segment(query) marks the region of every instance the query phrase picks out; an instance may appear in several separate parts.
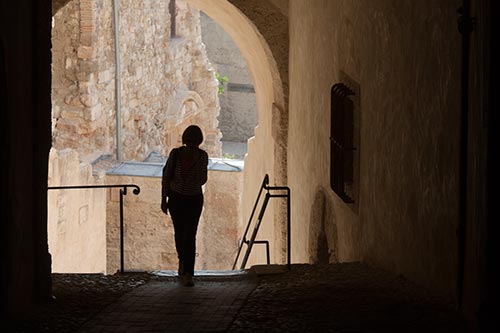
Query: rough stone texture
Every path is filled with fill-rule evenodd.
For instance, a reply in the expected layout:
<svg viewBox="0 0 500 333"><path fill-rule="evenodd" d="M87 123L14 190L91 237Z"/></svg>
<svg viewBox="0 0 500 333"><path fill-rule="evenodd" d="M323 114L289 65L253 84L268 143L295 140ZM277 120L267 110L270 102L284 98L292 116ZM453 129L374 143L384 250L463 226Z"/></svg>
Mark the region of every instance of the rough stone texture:
<svg viewBox="0 0 500 333"><path fill-rule="evenodd" d="M206 47L208 57L213 66L215 71L219 72L221 76L227 76L230 84L236 84L245 85L253 88L253 83L248 71L247 64L241 53L231 38L218 23L202 12L200 14L202 39ZM219 127L222 133L222 140L227 141L246 142L250 137L254 136L254 129L257 124L257 107L254 92L244 91L235 91L230 89L226 82L224 94L219 95L220 104L221 108L219 118Z"/></svg>
<svg viewBox="0 0 500 333"><path fill-rule="evenodd" d="M48 221L49 249L53 259L51 271L62 273L114 273L120 268L119 253L119 187L108 189L84 189L50 190L48 198ZM68 149L58 151L53 148L50 155L49 186L74 185L127 184L136 184L142 189L138 196L134 195L131 187L124 197L125 249L125 269L153 270L158 269L177 269L177 259L170 216L165 216L159 208L161 180L155 177L105 175L106 170L118 165L114 160L99 160L93 163L81 162L76 150ZM233 264L242 227L241 204L243 172L228 172L209 170L209 179L205 188L205 203L198 231L198 250L197 269L230 269Z"/></svg>
<svg viewBox="0 0 500 333"><path fill-rule="evenodd" d="M126 160L143 160L152 152L159 152L165 156L177 142L178 136L188 124L197 123L203 130L207 138L204 148L213 156L221 156L220 135L217 120L219 109L216 80L201 40L199 17L199 12L191 8L182 1L177 1L176 24L176 38L170 38L170 17L167 1L119 1L121 98L121 130L122 158ZM54 15L53 42L53 145L57 148L75 148L83 156L96 151L116 153L116 137L115 72L112 2L99 0L72 0Z"/></svg>
<svg viewBox="0 0 500 333"><path fill-rule="evenodd" d="M236 255L238 244L238 239L242 233L241 229L242 223L241 206L241 202L243 182L243 172L235 172L209 171L209 178L205 186L204 201L203 220L200 224L198 231L199 246L198 269L211 270L226 270L231 269Z"/></svg>
<svg viewBox="0 0 500 333"><path fill-rule="evenodd" d="M196 38L176 38L170 41L162 40L161 30L166 28L166 23L158 21L164 6L155 7L149 2L135 2L120 7L121 26L128 26L120 36L120 41L124 41L122 47L123 92L122 101L123 117L124 157L129 158L139 158L154 149L165 155L170 147L178 145L182 130L190 123L212 124L212 129L217 127L212 112L201 112L200 97L208 107L218 109L218 101L212 102L202 79L207 71L203 47L192 55L190 48L199 41L199 25L190 26L197 14L178 1L179 7L177 34L197 35ZM74 3L69 3L56 14L53 43L74 43L74 47L61 48L67 51L71 73L80 73L79 77L65 78L61 84L53 82L53 99L66 92L65 83L74 88L62 102L54 102L54 146L78 147L82 156L96 150L111 151L114 144L113 88L114 82L111 12L110 3L86 0L80 3L80 8ZM242 201L243 218L248 218L260 183L265 174L270 174L271 184L286 185L286 121L282 80L287 80L286 73L287 28L286 20L276 7L265 2L253 7L242 3L238 4L249 14L259 19L259 26L265 30L269 42L280 57L278 61L279 69L266 41L249 20L228 3L206 1L200 4L207 14L213 13L232 37L244 53L254 80L261 122L254 138L249 144L246 167ZM166 61L165 74L173 75L181 86L167 109L167 127L172 128L163 135L161 145L145 138L153 136L158 138L156 124L157 120L146 105L158 105L154 86L144 81L147 73L151 81L161 85L150 66L157 66L159 57L154 46L167 43L167 58L174 62ZM260 230L261 238L271 240L273 261L282 262L284 257L284 204L277 205L278 209L275 214L273 201L266 212L266 222ZM57 23L58 15L63 18L69 16L66 12L73 13L75 23L80 20L82 12L86 23L92 17L92 35L88 38L88 31L76 32L70 42L57 34L58 29L66 29ZM220 153L219 144L220 132L204 128L206 138L204 147L215 156ZM132 11L127 11L129 7L135 8L134 14L155 11L150 20L156 23L153 30L147 30L131 18ZM82 96L87 96L83 110L108 110L107 116L98 112L90 112L89 128L82 125ZM75 103L77 110L70 112L63 111L57 106ZM183 65L191 55L193 65L185 70ZM89 39L96 45L92 48L78 43L88 43ZM267 19L259 18L261 11L267 12ZM97 102L94 95L98 91L109 92L100 94ZM153 61L143 56L143 52L153 56ZM265 261L264 250L257 262ZM96 65L99 69L95 75L90 75ZM181 89L183 85L192 87L189 91ZM191 73L194 78L191 83L181 80L189 80ZM132 55L146 62L134 61ZM234 15L225 15L228 8ZM62 135L65 128L71 135ZM83 94L81 88L93 94ZM144 20L149 16L145 14L140 16ZM85 33L86 39L77 33ZM144 88L145 96L139 88ZM107 125L102 128L103 120ZM157 107L151 107L154 113Z"/></svg>
<svg viewBox="0 0 500 333"><path fill-rule="evenodd" d="M142 190L137 196L129 192L124 198L124 270L177 270L178 262L174 239L174 232L170 215L165 216L160 209L161 189L161 179L156 177L142 177L107 175L106 184L137 184ZM204 207L197 234L197 250L196 269L231 269L237 248L237 231L241 219L240 206L242 176L242 172L231 172L209 171L209 178L204 191L205 198ZM119 193L117 189L108 189L106 230L107 244L107 261L106 272L113 273L120 269L119 214Z"/></svg>
<svg viewBox="0 0 500 333"><path fill-rule="evenodd" d="M448 295L455 294L457 261L455 235L458 217L458 132L460 40L456 30L456 9L459 5L458 1L425 2L377 1L290 1L290 111L288 165L289 183L292 188L292 207L293 225L294 262L307 262L315 249L321 225L317 220L322 214L330 252L337 254L329 259L342 261L363 260L402 274L419 283ZM330 87L341 79L341 70L360 85L361 125L359 214L350 209L329 188ZM325 213L312 213L311 205L321 192L324 199Z"/></svg>
<svg viewBox="0 0 500 333"><path fill-rule="evenodd" d="M106 184L137 184L141 190L139 196L129 192L123 197L124 203L123 207L124 219L124 270L134 270L175 269L177 262L173 237L173 227L170 220L170 216L166 217L159 208L161 196L161 179L150 177L138 177L107 175ZM109 189L107 196L107 217L106 226L107 248L106 258L107 262L106 273L113 273L120 269L120 226L119 193L118 189Z"/></svg>
<svg viewBox="0 0 500 333"><path fill-rule="evenodd" d="M110 151L111 147L109 137L115 132L110 132L106 123L108 118L113 118L114 102L114 71L112 45L111 5L105 7L97 1L83 0L73 0L60 9L53 18L52 41L52 122L53 146L58 149L71 148L79 148L80 155L84 155L93 150ZM94 14L102 9L103 17ZM94 5L101 8L93 9Z"/></svg>
<svg viewBox="0 0 500 333"><path fill-rule="evenodd" d="M120 32L121 94L123 159L144 159L154 151L166 156L172 147L180 145L182 132L189 124L197 124L202 128L205 138L202 146L213 158L221 155L220 133L217 122L219 109L216 80L201 40L199 12L181 1L177 1L176 38L170 38L170 17L167 4L163 1L120 1L119 16ZM78 152L81 159L89 162L101 153L113 152L116 146L115 129L115 75L112 9L112 2L96 0L74 0L66 3L55 15L52 32L53 52L52 113L53 146L62 149L71 148ZM76 262L71 263L71 256L63 255L66 241L56 235L63 234L62 220L78 220L76 205L80 207L83 215L93 220L92 225L106 220L106 212L97 205L91 205L96 210L89 213L87 199L62 191L55 200L49 201L49 208L59 213L49 220L53 251L60 258L56 259L56 271L98 272L103 270L102 232L96 233L95 240L102 245L94 246L86 240L94 235L82 230L72 235L80 237L77 243L93 247L88 258L95 258L97 266L93 266L85 259L80 267L75 268ZM64 178L59 185L94 184L91 178L81 178L82 172L76 161L67 162L63 160L50 162L68 164L60 171ZM170 250L155 258L153 266L157 268L164 261L174 252ZM136 244L132 251L141 257L148 248L147 244ZM96 230L106 227L102 222ZM73 227L66 234L76 231Z"/></svg>
<svg viewBox="0 0 500 333"><path fill-rule="evenodd" d="M106 272L106 189L65 189L63 190L49 190L47 203L48 209L48 237L49 251L52 256L52 272L93 273ZM104 183L104 174L93 175L91 165L87 163L81 163L76 151L69 149L58 151L52 148L49 161L48 186L58 186L95 185Z"/></svg>

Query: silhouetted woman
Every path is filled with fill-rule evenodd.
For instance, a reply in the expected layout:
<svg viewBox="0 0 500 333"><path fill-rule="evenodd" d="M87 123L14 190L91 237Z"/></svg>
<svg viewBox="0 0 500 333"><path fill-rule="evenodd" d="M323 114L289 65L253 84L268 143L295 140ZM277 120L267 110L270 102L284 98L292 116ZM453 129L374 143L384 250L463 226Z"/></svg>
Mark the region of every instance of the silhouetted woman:
<svg viewBox="0 0 500 333"><path fill-rule="evenodd" d="M192 125L185 129L182 136L182 147L172 149L163 170L162 183L162 198L161 209L166 214L170 211L174 227L176 249L179 261L178 273L180 282L185 286L194 286L193 280L196 249L196 233L203 206L203 199L202 185L206 184L207 178L208 154L198 146L203 142L203 135L201 130L198 126Z"/></svg>

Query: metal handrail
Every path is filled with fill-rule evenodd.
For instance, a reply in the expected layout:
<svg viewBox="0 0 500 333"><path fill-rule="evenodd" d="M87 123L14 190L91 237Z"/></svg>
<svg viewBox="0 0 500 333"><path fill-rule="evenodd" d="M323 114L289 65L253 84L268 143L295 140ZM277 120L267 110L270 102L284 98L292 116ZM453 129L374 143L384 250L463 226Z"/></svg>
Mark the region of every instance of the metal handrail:
<svg viewBox="0 0 500 333"><path fill-rule="evenodd" d="M239 247L237 256L233 266L233 270L235 269L243 244L247 244L247 250L243 259L240 269L244 269L252 249L254 243L261 244L266 244L267 256L267 262L269 265L269 242L267 241L255 240L256 236L264 215L268 202L272 198L287 198L287 266L289 270L291 267L291 227L290 204L290 196L291 192L289 187L285 186L269 186L269 178L266 173L253 209ZM250 241L245 240L261 195L263 190L267 191L255 226ZM286 194L271 194L271 191L286 191Z"/></svg>
<svg viewBox="0 0 500 333"><path fill-rule="evenodd" d="M127 194L127 188L130 187L134 188L132 192L137 196L140 192L140 186L133 184L115 184L113 185L87 185L65 186L50 186L46 189L51 190L78 189L108 188L120 188L120 272L124 274L124 237L123 206L123 196Z"/></svg>
<svg viewBox="0 0 500 333"><path fill-rule="evenodd" d="M262 193L265 188L269 183L269 176L266 174L264 178L260 188L253 208L249 219L244 233L239 245L238 251L232 269L234 270L236 266L244 243L247 243L246 237L248 232L254 215L258 204Z"/></svg>

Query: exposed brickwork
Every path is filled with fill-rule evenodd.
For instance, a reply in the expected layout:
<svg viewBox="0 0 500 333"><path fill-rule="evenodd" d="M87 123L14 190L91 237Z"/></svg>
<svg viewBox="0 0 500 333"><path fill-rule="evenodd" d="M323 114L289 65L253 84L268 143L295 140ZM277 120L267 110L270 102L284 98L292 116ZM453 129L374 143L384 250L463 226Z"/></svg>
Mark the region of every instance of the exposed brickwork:
<svg viewBox="0 0 500 333"><path fill-rule="evenodd" d="M165 138L170 132L181 133L187 124L196 123L205 131L213 134L204 146L211 156L221 156L220 134L217 118L219 111L216 80L202 43L200 33L199 12L189 7L181 0L177 1L177 38L170 39L170 15L165 1L119 1L119 31L121 90L120 106L122 158L126 160L144 160L152 151L167 155L172 146L172 142L165 142ZM52 89L53 111L53 146L59 149L66 148L76 149L82 157L97 151L115 154L116 144L115 66L114 49L113 11L112 2L104 2L97 0L71 0L54 15L53 42L53 80ZM189 94L196 94L200 100L183 99Z"/></svg>

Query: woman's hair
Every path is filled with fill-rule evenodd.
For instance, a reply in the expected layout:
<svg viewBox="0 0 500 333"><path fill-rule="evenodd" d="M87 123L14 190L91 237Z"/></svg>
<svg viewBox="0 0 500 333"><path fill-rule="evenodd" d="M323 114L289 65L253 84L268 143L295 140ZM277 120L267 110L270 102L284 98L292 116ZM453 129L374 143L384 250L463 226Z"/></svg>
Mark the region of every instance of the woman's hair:
<svg viewBox="0 0 500 333"><path fill-rule="evenodd" d="M197 146L200 145L203 141L203 135L201 130L198 126L194 125L189 125L184 131L182 135L182 142L183 144L187 144L189 143Z"/></svg>

